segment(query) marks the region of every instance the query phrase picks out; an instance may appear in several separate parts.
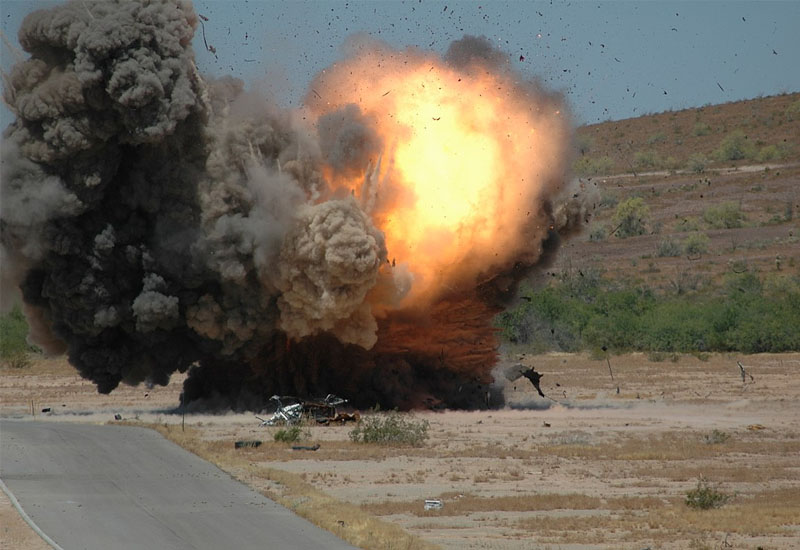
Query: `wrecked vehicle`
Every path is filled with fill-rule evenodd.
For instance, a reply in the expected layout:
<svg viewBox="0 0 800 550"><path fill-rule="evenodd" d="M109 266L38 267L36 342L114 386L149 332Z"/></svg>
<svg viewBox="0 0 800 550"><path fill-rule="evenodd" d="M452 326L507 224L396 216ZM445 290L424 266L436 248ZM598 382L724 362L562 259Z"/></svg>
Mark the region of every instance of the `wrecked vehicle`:
<svg viewBox="0 0 800 550"><path fill-rule="evenodd" d="M293 396L272 396L270 401L275 402L276 410L269 418L265 419L256 416L261 422L261 426L290 425L298 423L305 418L312 419L319 423L324 424L340 422L357 421L361 418L358 412L350 413L337 412L336 407L348 402L347 400L329 393L325 398L304 400Z"/></svg>

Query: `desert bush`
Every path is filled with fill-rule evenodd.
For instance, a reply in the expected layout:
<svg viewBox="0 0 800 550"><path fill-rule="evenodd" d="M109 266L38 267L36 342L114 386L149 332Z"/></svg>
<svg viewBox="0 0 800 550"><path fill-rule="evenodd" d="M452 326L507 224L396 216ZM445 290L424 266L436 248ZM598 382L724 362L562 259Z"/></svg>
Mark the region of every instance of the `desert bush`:
<svg viewBox="0 0 800 550"><path fill-rule="evenodd" d="M18 351L2 358L2 362L10 368L13 369L24 369L30 367L32 363L32 361L28 353L24 351Z"/></svg>
<svg viewBox="0 0 800 550"><path fill-rule="evenodd" d="M687 492L685 503L691 508L704 510L721 507L729 501L731 496L721 492L716 488L707 483L705 480L701 479L695 488Z"/></svg>
<svg viewBox="0 0 800 550"><path fill-rule="evenodd" d="M680 295L700 290L707 282L707 277L699 273L684 269L677 272L675 276L669 280L670 288L678 295Z"/></svg>
<svg viewBox="0 0 800 550"><path fill-rule="evenodd" d="M676 171L682 168L683 163L677 158L673 156L668 156L661 162L661 167L667 169L671 171Z"/></svg>
<svg viewBox="0 0 800 550"><path fill-rule="evenodd" d="M685 232L699 231L701 225L699 219L694 217L690 217L685 219L676 226L676 231Z"/></svg>
<svg viewBox="0 0 800 550"><path fill-rule="evenodd" d="M707 444L721 444L726 442L730 439L730 435L723 431L717 429L713 429L711 433L706 435L704 438L704 442Z"/></svg>
<svg viewBox="0 0 800 550"><path fill-rule="evenodd" d="M694 126L692 131L693 135L698 136L703 136L707 135L711 133L711 127L707 124L703 122L696 122Z"/></svg>
<svg viewBox="0 0 800 550"><path fill-rule="evenodd" d="M755 155L755 160L759 162L780 161L785 160L791 153L791 146L784 143L777 145L768 145L760 148Z"/></svg>
<svg viewBox="0 0 800 550"><path fill-rule="evenodd" d="M683 244L685 253L689 256L696 256L707 252L710 241L709 237L703 233L693 233L686 238Z"/></svg>
<svg viewBox="0 0 800 550"><path fill-rule="evenodd" d="M763 292L770 296L778 297L783 295L800 294L800 276L770 274L765 277L762 287Z"/></svg>
<svg viewBox="0 0 800 550"><path fill-rule="evenodd" d="M349 436L352 441L360 443L393 444L420 446L428 439L429 422L427 420L419 421L398 412L378 413L363 417L356 427L350 432Z"/></svg>
<svg viewBox="0 0 800 550"><path fill-rule="evenodd" d="M712 206L704 210L703 215L703 219L710 228L719 229L729 229L742 227L745 217L740 208L739 204L735 202L729 201L718 205Z"/></svg>
<svg viewBox="0 0 800 550"><path fill-rule="evenodd" d="M575 138L575 146L578 152L582 155L586 155L591 151L594 146L594 140L589 136L578 134Z"/></svg>
<svg viewBox="0 0 800 550"><path fill-rule="evenodd" d="M748 140L747 136L742 132L738 130L731 133L724 138L714 153L715 158L720 161L732 161L755 157L755 148Z"/></svg>
<svg viewBox="0 0 800 550"><path fill-rule="evenodd" d="M617 352L628 351L651 352L652 361L667 358L675 354L716 351L752 353L800 350L800 332L794 328L800 325L800 278L790 275L785 280L763 283L755 273L729 274L721 287L712 287L708 278L690 271L679 272L671 281L671 292L659 292L624 281L609 281L587 269L563 274L540 290L527 289L522 293L527 298L496 317L495 323L505 340L513 342L534 342L525 345L536 352L555 351L592 350L605 346Z"/></svg>
<svg viewBox="0 0 800 550"><path fill-rule="evenodd" d="M790 105L786 108L785 115L788 121L800 120L800 100L796 100Z"/></svg>
<svg viewBox="0 0 800 550"><path fill-rule="evenodd" d="M658 132L648 137L647 141L648 145L653 145L663 143L665 143L667 139L666 135L662 132Z"/></svg>
<svg viewBox="0 0 800 550"><path fill-rule="evenodd" d="M646 231L646 219L649 215L649 209L645 204L642 198L636 197L627 199L619 204L613 217L612 222L617 228L615 234L622 238L638 235L643 235Z"/></svg>
<svg viewBox="0 0 800 550"><path fill-rule="evenodd" d="M650 169L656 169L661 167L663 161L657 152L651 150L649 151L639 151L634 154L633 163L634 167L639 170Z"/></svg>
<svg viewBox="0 0 800 550"><path fill-rule="evenodd" d="M657 251L657 257L673 257L680 256L682 252L682 247L678 243L671 239L668 238L661 241L658 246Z"/></svg>
<svg viewBox="0 0 800 550"><path fill-rule="evenodd" d="M612 208L616 207L619 202L619 198L615 194L607 192L602 192L598 204L598 208Z"/></svg>
<svg viewBox="0 0 800 550"><path fill-rule="evenodd" d="M0 358L7 361L13 358L18 362L27 352L34 351L36 348L28 344L27 340L28 326L25 318L19 306L15 306L12 310L7 313L0 316Z"/></svg>
<svg viewBox="0 0 800 550"><path fill-rule="evenodd" d="M593 242L597 242L604 241L607 237L607 230L605 226L601 224L595 224L590 227L589 236L589 240Z"/></svg>
<svg viewBox="0 0 800 550"><path fill-rule="evenodd" d="M687 169L695 173L702 173L705 169L708 164L708 158L704 154L700 153L695 153L689 157L687 164Z"/></svg>
<svg viewBox="0 0 800 550"><path fill-rule="evenodd" d="M293 426L279 429L274 433L273 437L274 441L279 442L292 443L296 442L300 440L302 436L302 432L300 426Z"/></svg>
<svg viewBox="0 0 800 550"><path fill-rule="evenodd" d="M577 159L573 165L573 169L576 174L588 176L591 175L606 175L612 173L614 166L614 162L610 157L606 156L595 158L587 156L582 156Z"/></svg>

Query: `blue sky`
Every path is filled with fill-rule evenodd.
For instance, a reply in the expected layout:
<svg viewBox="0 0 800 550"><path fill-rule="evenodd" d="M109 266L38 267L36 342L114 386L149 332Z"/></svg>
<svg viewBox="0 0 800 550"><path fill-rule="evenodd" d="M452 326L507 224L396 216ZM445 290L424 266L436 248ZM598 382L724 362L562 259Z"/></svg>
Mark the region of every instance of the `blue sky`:
<svg viewBox="0 0 800 550"><path fill-rule="evenodd" d="M467 34L484 35L509 55L512 64L527 77L536 77L565 94L579 124L626 118L648 113L800 90L800 72L797 68L800 49L800 2L499 2L484 0L473 2L384 1L358 2L293 1L289 2L196 0L194 10L210 19L204 23L206 42L216 49L216 56L205 49L202 29L198 28L194 43L200 71L218 76L229 74L267 89L283 106L298 106L313 75L341 57L341 45L347 36L361 31L397 47L411 46L443 53L451 41ZM16 33L24 14L50 2L2 1L2 31L11 43L16 43ZM5 71L13 59L8 47L2 46L2 63ZM7 111L3 116L3 127L9 122Z"/></svg>

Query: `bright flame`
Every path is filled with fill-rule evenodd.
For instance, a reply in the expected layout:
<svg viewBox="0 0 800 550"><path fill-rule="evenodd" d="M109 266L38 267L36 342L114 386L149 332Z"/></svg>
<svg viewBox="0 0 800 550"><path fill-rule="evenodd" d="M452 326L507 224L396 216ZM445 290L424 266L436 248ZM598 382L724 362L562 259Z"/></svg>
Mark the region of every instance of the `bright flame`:
<svg viewBox="0 0 800 550"><path fill-rule="evenodd" d="M377 190L363 182L370 177L365 166L362 178L348 179L325 172L334 187L348 189L366 202L369 188L377 199L370 212L376 225L385 233L389 257L407 266L415 279L408 301L431 296L445 288L464 283L474 284L477 276L514 261L529 242L531 223L536 225L542 196L562 183L569 122L558 111L563 107L531 85L513 80L513 75L478 64L467 71L453 69L437 58L414 52L401 53L378 49L364 53L321 74L314 83L314 95L308 98L309 107L317 118L352 103L368 118L385 146L379 158L372 159Z"/></svg>

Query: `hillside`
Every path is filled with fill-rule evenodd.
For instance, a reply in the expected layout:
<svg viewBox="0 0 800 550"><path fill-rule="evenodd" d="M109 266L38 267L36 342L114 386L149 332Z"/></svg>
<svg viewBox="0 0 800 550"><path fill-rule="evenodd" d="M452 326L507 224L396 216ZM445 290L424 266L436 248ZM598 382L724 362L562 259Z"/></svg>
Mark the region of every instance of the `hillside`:
<svg viewBox="0 0 800 550"><path fill-rule="evenodd" d="M756 163L800 161L800 93L789 94L649 115L636 118L590 125L578 128L576 141L578 152L575 168L580 175L602 175L659 170L687 170L699 172L706 168L737 166Z"/></svg>
<svg viewBox="0 0 800 550"><path fill-rule="evenodd" d="M800 93L593 125L578 129L578 144L589 144L580 159L603 157L611 175L580 177L581 188L591 200L591 218L583 232L564 243L552 264L521 289L522 300L497 319L507 341L533 351L595 349L685 352L718 351L786 351L800 347L800 231ZM658 159L673 158L676 168L703 154L704 166L693 169L666 169L659 163L642 169L642 153ZM691 131L701 124L711 130L698 136ZM639 165L639 170L623 169L628 163Z"/></svg>
<svg viewBox="0 0 800 550"><path fill-rule="evenodd" d="M657 157L683 160L698 154L707 155L708 165L701 170L626 173L603 177L583 177L584 184L596 194L592 220L584 232L565 246L556 263L556 270L580 264L605 270L611 278L631 277L655 286L669 285L680 273L690 273L717 282L733 268L738 272L749 270L764 274L774 271L797 275L800 262L798 220L800 206L800 93L796 93L587 126L578 129L579 142L588 135L596 145L597 154L611 157L616 168L632 162L641 151L652 152ZM623 238L620 231L611 234L616 225L614 218L621 201L639 197L647 211L642 234ZM742 152L756 155L735 160L712 160L720 145L742 135L746 140ZM691 236L700 241L698 254L686 254L684 243ZM774 149L785 152L778 158L763 159L759 165L758 151ZM626 143L639 145L621 153L615 136L625 134ZM707 135L694 135L688 130L700 123L712 128ZM668 140L648 143L647 137L669 135ZM697 235L705 235L709 240L704 247Z"/></svg>

